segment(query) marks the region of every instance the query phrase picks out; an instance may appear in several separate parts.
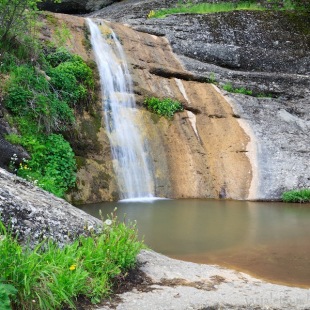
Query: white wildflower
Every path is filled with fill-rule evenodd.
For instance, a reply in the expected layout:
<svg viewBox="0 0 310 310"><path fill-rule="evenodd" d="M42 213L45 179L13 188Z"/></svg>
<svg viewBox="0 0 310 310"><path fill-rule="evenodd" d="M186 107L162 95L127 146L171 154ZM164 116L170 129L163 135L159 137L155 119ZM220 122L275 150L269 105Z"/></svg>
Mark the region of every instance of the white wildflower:
<svg viewBox="0 0 310 310"><path fill-rule="evenodd" d="M105 225L110 226L112 223L113 222L109 219L107 219L104 223Z"/></svg>

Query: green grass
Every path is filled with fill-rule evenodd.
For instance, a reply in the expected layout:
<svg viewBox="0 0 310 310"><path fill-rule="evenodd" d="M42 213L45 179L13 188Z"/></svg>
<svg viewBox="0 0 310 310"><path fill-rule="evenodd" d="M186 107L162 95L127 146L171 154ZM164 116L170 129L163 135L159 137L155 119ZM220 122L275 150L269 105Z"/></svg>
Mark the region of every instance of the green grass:
<svg viewBox="0 0 310 310"><path fill-rule="evenodd" d="M254 3L245 2L235 3L226 2L224 3L207 3L191 4L191 3L179 5L174 8L163 9L156 11L151 11L148 16L148 18L163 18L168 15L180 13L195 14L203 14L223 12L227 12L239 10L265 10L265 8L258 4Z"/></svg>
<svg viewBox="0 0 310 310"><path fill-rule="evenodd" d="M226 83L228 84L223 85L223 89L226 91L234 93L244 94L245 95L250 95L250 97L253 93L252 91L247 89L243 87L239 88L234 88L231 83Z"/></svg>
<svg viewBox="0 0 310 310"><path fill-rule="evenodd" d="M173 8L161 9L157 11L151 10L149 14L148 13L148 18L163 18L168 15L181 13L192 14L202 14L215 13L236 11L245 10L256 11L260 11L269 9L278 10L298 10L302 11L308 8L309 10L309 5L304 2L299 3L298 1L284 0L286 1L273 1L273 3L266 1L262 4L256 3L253 1L244 1L237 3L226 2L220 3L204 3L194 4L190 2L183 4L179 4Z"/></svg>
<svg viewBox="0 0 310 310"><path fill-rule="evenodd" d="M164 116L168 118L172 118L175 113L179 111L183 111L183 109L182 104L175 100L173 100L169 98L159 99L161 98L150 97L152 98L146 98L144 102L148 109L153 112L159 115Z"/></svg>
<svg viewBox="0 0 310 310"><path fill-rule="evenodd" d="M299 190L293 190L285 192L282 195L282 200L285 202L297 202L301 203L310 202L310 189L303 189Z"/></svg>
<svg viewBox="0 0 310 310"><path fill-rule="evenodd" d="M92 233L91 237L80 236L76 241L61 248L51 241L44 241L34 249L20 246L16 240L5 228L0 221L0 302L7 304L9 297L14 308L22 310L35 309L45 310L60 309L66 305L74 309L77 296L85 296L94 303L98 303L103 298L107 297L111 292L113 278L125 272L135 265L137 255L143 246L143 243L137 240L137 233L134 225L116 221L116 218L105 220L99 234ZM94 231L89 227L84 227L88 231Z"/></svg>

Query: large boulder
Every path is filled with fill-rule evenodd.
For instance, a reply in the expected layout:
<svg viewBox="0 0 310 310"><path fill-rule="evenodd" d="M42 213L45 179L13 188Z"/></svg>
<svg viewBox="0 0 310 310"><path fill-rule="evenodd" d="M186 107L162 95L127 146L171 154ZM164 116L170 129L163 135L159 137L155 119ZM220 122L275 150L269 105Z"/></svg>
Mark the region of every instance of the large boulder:
<svg viewBox="0 0 310 310"><path fill-rule="evenodd" d="M6 227L10 227L13 233L17 235L20 242L25 243L29 242L31 246L46 238L51 239L62 245L73 240L77 236L82 234L86 235L97 226L101 224L99 220L74 207L65 201L12 174L0 168L0 218Z"/></svg>
<svg viewBox="0 0 310 310"><path fill-rule="evenodd" d="M107 6L116 1L112 0L62 0L61 3L55 3L54 0L46 0L38 4L39 9L53 12L66 13L75 14L79 14L91 12L98 10Z"/></svg>

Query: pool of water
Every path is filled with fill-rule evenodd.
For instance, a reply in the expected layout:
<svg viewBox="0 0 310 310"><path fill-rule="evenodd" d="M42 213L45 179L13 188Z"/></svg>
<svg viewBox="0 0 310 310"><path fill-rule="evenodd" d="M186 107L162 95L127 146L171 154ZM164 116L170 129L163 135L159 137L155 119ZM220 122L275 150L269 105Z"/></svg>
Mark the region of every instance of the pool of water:
<svg viewBox="0 0 310 310"><path fill-rule="evenodd" d="M294 204L236 201L185 199L187 200L158 200L151 202L127 202L91 204L80 206L82 210L99 218L99 209L103 215L111 213L116 206L118 218L137 222L137 226L140 236L150 248L158 252L177 259L201 263L216 264L243 271L264 279L274 282L297 286L310 287L310 204Z"/></svg>

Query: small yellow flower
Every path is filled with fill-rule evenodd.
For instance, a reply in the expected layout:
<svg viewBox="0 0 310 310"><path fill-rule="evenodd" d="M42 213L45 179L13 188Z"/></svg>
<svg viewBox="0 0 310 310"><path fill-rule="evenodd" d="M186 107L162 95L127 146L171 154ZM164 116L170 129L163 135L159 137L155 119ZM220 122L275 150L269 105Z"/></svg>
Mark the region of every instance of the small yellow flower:
<svg viewBox="0 0 310 310"><path fill-rule="evenodd" d="M151 10L148 15L147 18L151 18L155 15L155 11L153 10Z"/></svg>
<svg viewBox="0 0 310 310"><path fill-rule="evenodd" d="M77 265L76 264L72 264L69 268L70 271L71 269L71 271L75 270Z"/></svg>

